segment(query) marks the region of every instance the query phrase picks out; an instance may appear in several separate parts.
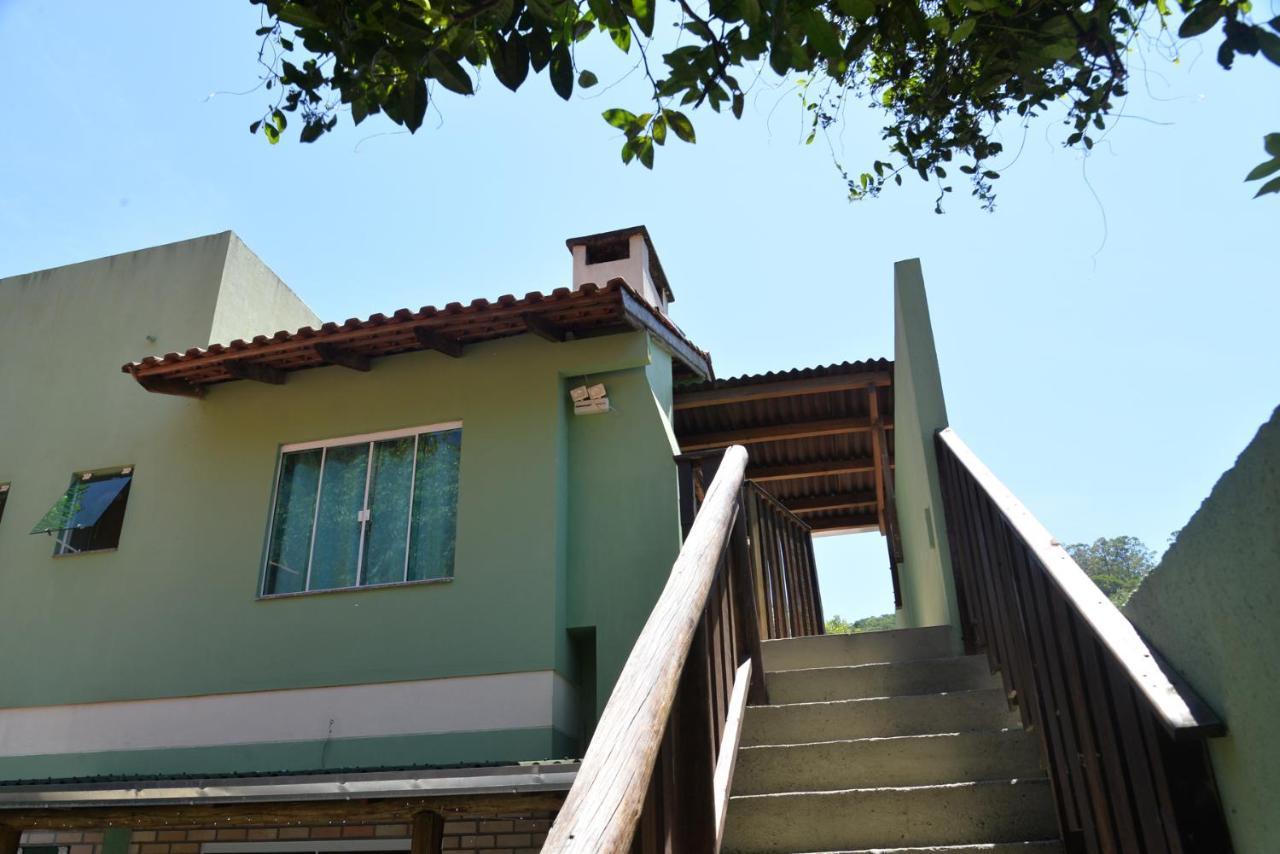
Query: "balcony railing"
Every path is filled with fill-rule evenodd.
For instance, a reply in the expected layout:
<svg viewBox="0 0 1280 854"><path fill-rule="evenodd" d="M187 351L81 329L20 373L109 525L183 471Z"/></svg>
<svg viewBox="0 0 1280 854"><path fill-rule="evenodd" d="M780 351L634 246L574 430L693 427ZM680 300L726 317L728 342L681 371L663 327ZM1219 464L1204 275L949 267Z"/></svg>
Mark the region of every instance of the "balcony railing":
<svg viewBox="0 0 1280 854"><path fill-rule="evenodd" d="M1069 850L1095 852L1231 852L1231 844L1212 775L1204 739L1226 731L1218 717L1159 657L1049 533L949 428L937 433L936 448L964 639L968 652L985 651L1019 710L1025 727L1042 733L1061 829Z"/></svg>
<svg viewBox="0 0 1280 854"><path fill-rule="evenodd" d="M807 526L750 483L744 483L747 452L735 445L720 455L681 458L682 511L687 527L685 540L663 591L632 650L601 717L574 784L544 846L546 854L600 854L604 852L680 852L704 854L718 850L744 711L748 702L767 702L760 641L822 632L822 615Z"/></svg>

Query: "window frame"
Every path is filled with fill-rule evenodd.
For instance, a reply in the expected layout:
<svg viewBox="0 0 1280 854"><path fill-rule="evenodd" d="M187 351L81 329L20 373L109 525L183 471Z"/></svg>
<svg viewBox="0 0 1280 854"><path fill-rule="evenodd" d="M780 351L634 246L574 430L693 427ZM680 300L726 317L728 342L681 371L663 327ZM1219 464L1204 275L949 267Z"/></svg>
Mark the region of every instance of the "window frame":
<svg viewBox="0 0 1280 854"><path fill-rule="evenodd" d="M41 532L33 530L31 534L46 533L54 539L54 548L51 558L62 559L98 554L118 552L123 535L128 502L136 473L136 466L132 463L127 465L77 471L72 474L71 480L63 496L78 483L82 483L96 478L127 477L128 481L103 511L93 525L82 528L65 528ZM124 495L124 505L121 509L120 529L114 544L97 548L75 549L70 546L69 538L75 534L85 531L94 531L120 495Z"/></svg>
<svg viewBox="0 0 1280 854"><path fill-rule="evenodd" d="M308 556L307 574L303 590L275 593L267 592L271 544L277 521L277 504L286 454L364 444L371 449L376 442L409 437L415 438L409 497L411 502L416 484L418 436L463 430L463 421L458 420L326 439L283 444L277 449L277 465L268 510L269 517L257 589L257 599L266 600L452 582L452 576L408 580L409 552L408 534L412 524L412 511L409 515L409 526L406 530L406 579L372 584L361 584L368 527L362 526L356 569L356 583L348 586L310 589L315 532L323 483L324 455L321 460L320 475L316 489L316 506L313 512L311 539L312 554ZM365 474L364 510L368 510L373 461L371 452Z"/></svg>

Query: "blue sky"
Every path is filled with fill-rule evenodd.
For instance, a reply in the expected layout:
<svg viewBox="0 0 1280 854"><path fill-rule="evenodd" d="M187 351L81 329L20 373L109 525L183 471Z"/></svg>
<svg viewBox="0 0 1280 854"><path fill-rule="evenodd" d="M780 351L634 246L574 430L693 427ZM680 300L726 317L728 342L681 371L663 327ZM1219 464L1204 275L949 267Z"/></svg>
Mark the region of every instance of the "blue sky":
<svg viewBox="0 0 1280 854"><path fill-rule="evenodd" d="M745 121L695 113L699 142L660 150L654 173L619 163L620 137L598 117L609 106L642 106L633 75L603 94L561 102L540 77L517 97L487 78L473 100L445 94L414 137L376 119L306 147L293 140L274 147L245 129L267 103L264 94L233 95L255 86L257 11L246 2L83 4L0 0L0 112L0 277L232 228L326 320L566 285L571 268L564 237L639 223L649 226L677 296L672 315L728 375L892 355L892 262L917 255L923 262L953 426L1060 539L1069 542L1129 533L1162 550L1168 533L1182 526L1280 399L1280 296L1274 255L1280 200L1254 200L1241 178L1262 157L1261 136L1280 127L1277 70L1243 56L1229 74L1193 43L1176 64L1139 54L1125 115L1087 158L1060 146L1067 131L1050 120L1007 131L998 209L990 215L956 193L943 217L932 213L933 190L915 181L870 202L848 203L825 145L805 146L795 86L764 77L750 95ZM826 612L861 617L891 608L883 544L877 535L819 540ZM851 167L880 157L877 113L856 107L833 144ZM621 78L633 64L608 50L586 56L605 84Z"/></svg>

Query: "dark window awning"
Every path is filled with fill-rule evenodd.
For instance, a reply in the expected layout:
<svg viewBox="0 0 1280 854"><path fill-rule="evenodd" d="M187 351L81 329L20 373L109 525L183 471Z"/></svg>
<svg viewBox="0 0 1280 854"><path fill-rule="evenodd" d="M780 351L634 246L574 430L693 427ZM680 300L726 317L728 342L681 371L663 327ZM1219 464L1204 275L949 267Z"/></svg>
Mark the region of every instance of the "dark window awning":
<svg viewBox="0 0 1280 854"><path fill-rule="evenodd" d="M132 478L132 469L126 469L106 474L97 474L84 477L73 482L32 530L32 534L61 532L68 530L80 530L94 526L130 483Z"/></svg>

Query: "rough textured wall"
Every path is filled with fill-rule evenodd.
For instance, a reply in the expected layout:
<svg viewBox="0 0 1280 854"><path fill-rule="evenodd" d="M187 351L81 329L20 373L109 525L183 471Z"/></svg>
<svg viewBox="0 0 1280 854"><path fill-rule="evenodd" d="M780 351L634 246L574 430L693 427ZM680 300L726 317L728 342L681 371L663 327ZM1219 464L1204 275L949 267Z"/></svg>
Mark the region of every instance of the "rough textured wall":
<svg viewBox="0 0 1280 854"><path fill-rule="evenodd" d="M948 426L946 410L920 262L914 259L895 264L894 442L896 502L905 563L900 568L903 605L898 617L901 628L949 624L956 628L957 645L959 621L945 528L934 445L934 432Z"/></svg>
<svg viewBox="0 0 1280 854"><path fill-rule="evenodd" d="M1280 735L1276 726L1280 709L1280 413L1278 409L1215 487L1158 566L1135 593L1123 611L1228 724L1228 736L1208 742L1215 772L1237 851L1247 854L1280 851L1280 812L1274 803L1280 787Z"/></svg>

